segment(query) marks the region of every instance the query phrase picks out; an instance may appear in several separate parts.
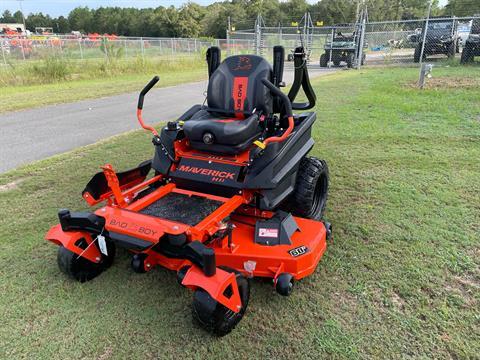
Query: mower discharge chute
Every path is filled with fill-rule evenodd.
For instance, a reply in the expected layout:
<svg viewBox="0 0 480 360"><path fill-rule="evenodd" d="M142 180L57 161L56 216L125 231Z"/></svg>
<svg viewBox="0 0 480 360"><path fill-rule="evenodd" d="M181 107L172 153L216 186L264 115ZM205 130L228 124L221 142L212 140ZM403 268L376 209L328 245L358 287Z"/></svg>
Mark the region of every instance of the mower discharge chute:
<svg viewBox="0 0 480 360"><path fill-rule="evenodd" d="M303 48L295 50L296 64L295 80L288 97L279 89L282 85L284 49L275 46L273 67L263 58L252 55L231 56L220 63L220 49L213 47L207 53L209 80L206 105L195 105L176 121L170 122L159 133L142 120L143 97L160 80L156 76L140 93L137 115L141 126L153 133L154 157L133 169L117 173L109 163L88 182L82 196L91 207L103 202L103 206L92 212L71 212L65 209L59 212L60 223L50 229L45 238L59 245L58 262L61 271L82 282L94 278L112 264L116 247L123 247L132 252L132 269L141 274L158 265L176 271L179 283L194 291L193 318L206 329L218 335L228 334L243 317L249 301L249 277L272 278L278 294L290 295L294 282L312 274L326 249L326 240L331 234L330 224L321 221L326 204L328 185L328 170L325 161L306 156L314 145L310 130L316 118L314 111L294 115L291 108L305 110L313 107L316 99L309 81ZM306 103L293 103L301 86L309 99Z"/></svg>

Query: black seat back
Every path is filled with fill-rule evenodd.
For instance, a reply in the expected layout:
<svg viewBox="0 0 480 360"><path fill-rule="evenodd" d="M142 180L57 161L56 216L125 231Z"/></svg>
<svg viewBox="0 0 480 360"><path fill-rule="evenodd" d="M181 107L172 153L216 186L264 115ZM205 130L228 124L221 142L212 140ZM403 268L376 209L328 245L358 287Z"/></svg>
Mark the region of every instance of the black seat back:
<svg viewBox="0 0 480 360"><path fill-rule="evenodd" d="M273 99L269 90L262 84L261 79L267 79L272 82L273 72L271 65L266 60L259 56L253 55L239 55L226 58L210 77L207 96L208 106L211 108L234 112L236 113L251 112L255 109L267 114L272 112Z"/></svg>

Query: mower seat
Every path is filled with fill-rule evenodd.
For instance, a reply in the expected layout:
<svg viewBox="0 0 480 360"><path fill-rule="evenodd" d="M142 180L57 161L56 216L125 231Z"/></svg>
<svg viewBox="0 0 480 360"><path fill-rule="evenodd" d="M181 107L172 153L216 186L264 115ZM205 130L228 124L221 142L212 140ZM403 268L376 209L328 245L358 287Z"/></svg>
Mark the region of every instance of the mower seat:
<svg viewBox="0 0 480 360"><path fill-rule="evenodd" d="M273 71L271 65L261 57L253 55L239 55L229 57L214 71L210 78L207 94L208 107L201 109L190 117L183 125L184 132L192 147L199 150L217 153L236 154L246 150L260 135L262 131L259 122L261 114L268 114L272 113L273 98L270 92L262 83L262 78L272 81Z"/></svg>
<svg viewBox="0 0 480 360"><path fill-rule="evenodd" d="M230 152L234 153L245 150L251 143L257 139L261 132L259 125L259 118L257 114L253 114L245 119L240 119L222 116L203 109L199 111L188 121L184 125L185 134L192 144L201 150L210 150L223 152ZM231 146L231 151L225 150L219 150L218 144L226 145L225 147Z"/></svg>

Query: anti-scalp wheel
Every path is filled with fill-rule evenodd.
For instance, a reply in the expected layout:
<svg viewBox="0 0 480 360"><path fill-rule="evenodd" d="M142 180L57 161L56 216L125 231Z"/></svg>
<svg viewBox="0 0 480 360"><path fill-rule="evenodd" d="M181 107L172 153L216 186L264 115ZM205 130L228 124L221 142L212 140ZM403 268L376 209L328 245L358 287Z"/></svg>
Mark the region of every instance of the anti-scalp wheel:
<svg viewBox="0 0 480 360"><path fill-rule="evenodd" d="M135 273L144 273L146 272L145 263L145 259L147 258L147 254L142 253L138 253L133 256L131 262L131 266Z"/></svg>
<svg viewBox="0 0 480 360"><path fill-rule="evenodd" d="M288 296L292 293L294 285L294 279L291 273L282 273L277 277L276 281L275 286L277 293L283 296Z"/></svg>

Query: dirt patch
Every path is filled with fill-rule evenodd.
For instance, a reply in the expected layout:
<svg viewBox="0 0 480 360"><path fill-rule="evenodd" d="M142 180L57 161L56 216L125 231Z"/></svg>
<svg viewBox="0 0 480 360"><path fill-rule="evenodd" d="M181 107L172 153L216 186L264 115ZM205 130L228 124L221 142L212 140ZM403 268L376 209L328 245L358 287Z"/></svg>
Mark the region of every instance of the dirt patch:
<svg viewBox="0 0 480 360"><path fill-rule="evenodd" d="M465 88L476 88L480 87L480 79L472 77L450 77L446 76L442 77L434 77L426 79L425 85L424 89L441 89L456 88L460 89ZM416 80L415 82L409 83L409 87L418 88L418 83Z"/></svg>
<svg viewBox="0 0 480 360"><path fill-rule="evenodd" d="M458 276L454 277L454 279L463 286L468 288L468 287L480 290L480 281L471 277L461 277Z"/></svg>
<svg viewBox="0 0 480 360"><path fill-rule="evenodd" d="M400 295L395 292L393 292L391 300L393 305L399 310L403 310L405 307L405 301Z"/></svg>
<svg viewBox="0 0 480 360"><path fill-rule="evenodd" d="M3 185L0 185L0 192L5 192L17 189L19 184L23 182L25 180L23 179L18 179L14 181Z"/></svg>
<svg viewBox="0 0 480 360"><path fill-rule="evenodd" d="M480 289L480 285L479 280L471 276L464 276L462 277L458 276L454 276L453 281L446 285L445 289L450 293L461 297L465 301L465 306L470 307L477 306L477 301L474 294Z"/></svg>
<svg viewBox="0 0 480 360"><path fill-rule="evenodd" d="M110 358L113 352L113 350L111 346L108 346L103 353L99 356L98 355L98 360L105 360Z"/></svg>

